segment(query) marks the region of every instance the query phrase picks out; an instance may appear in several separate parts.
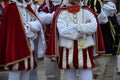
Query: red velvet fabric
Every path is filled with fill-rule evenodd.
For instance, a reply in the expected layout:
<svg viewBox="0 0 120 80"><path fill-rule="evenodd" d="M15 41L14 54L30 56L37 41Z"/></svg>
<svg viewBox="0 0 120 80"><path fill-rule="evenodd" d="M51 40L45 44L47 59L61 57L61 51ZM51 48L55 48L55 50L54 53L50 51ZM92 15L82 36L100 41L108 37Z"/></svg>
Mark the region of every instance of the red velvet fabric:
<svg viewBox="0 0 120 80"><path fill-rule="evenodd" d="M30 50L29 45L25 32L22 21L21 20L18 10L15 4L16 3L11 3L13 4L8 4L5 8L2 16L2 20L0 28L0 65L11 65L17 62L19 62L23 60L31 55L31 51Z"/></svg>
<svg viewBox="0 0 120 80"><path fill-rule="evenodd" d="M57 40L58 38L58 34L56 26L56 20L59 13L61 12L62 8L58 8L56 11L54 16L53 19L51 26L49 40L47 46L46 53L44 54L48 57L50 57L57 56L58 52L57 50L58 50Z"/></svg>

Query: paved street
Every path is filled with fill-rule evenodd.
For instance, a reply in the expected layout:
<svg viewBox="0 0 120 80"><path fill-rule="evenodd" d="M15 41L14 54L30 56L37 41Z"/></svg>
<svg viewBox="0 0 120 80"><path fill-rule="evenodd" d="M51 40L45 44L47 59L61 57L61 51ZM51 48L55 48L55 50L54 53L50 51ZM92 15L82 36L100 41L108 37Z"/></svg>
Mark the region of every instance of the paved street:
<svg viewBox="0 0 120 80"><path fill-rule="evenodd" d="M107 64L107 68L105 72L104 79L102 80L120 80L120 75L117 75L116 72L116 66L115 68L116 64L115 61L116 63L116 59L114 56L110 61L108 65ZM38 72L39 76L39 80L46 80L45 73L44 65L43 61L39 61ZM0 72L0 80L7 80L7 72ZM61 76L61 80L65 80L64 72L62 70Z"/></svg>
<svg viewBox="0 0 120 80"><path fill-rule="evenodd" d="M38 67L39 71L38 69L39 79L40 80L46 80L45 74L44 63L43 61L39 61L38 65L39 63ZM0 72L0 80L7 80L7 72ZM61 75L61 80L65 80L64 74L62 70L62 75L61 73L62 77Z"/></svg>

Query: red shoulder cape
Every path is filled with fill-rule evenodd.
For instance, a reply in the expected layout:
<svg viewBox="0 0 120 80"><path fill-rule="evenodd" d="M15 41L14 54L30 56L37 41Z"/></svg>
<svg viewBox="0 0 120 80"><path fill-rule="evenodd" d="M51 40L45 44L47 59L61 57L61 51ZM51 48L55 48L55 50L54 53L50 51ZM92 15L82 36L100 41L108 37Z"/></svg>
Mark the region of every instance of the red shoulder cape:
<svg viewBox="0 0 120 80"><path fill-rule="evenodd" d="M5 8L3 13L2 18L0 29L0 38L1 36L0 41L0 66L9 65L11 65L24 60L24 59L29 58L32 54L31 50L30 49L29 45L25 32L23 24L21 20L21 18L16 5L15 3L11 3L13 4L8 4Z"/></svg>

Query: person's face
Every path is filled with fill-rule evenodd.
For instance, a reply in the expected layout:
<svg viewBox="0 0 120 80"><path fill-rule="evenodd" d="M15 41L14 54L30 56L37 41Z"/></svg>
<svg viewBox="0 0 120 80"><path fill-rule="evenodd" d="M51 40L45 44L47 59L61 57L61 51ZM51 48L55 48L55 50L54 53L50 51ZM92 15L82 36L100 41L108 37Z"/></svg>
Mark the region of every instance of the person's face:
<svg viewBox="0 0 120 80"><path fill-rule="evenodd" d="M78 5L80 2L80 0L68 0L70 4L74 5Z"/></svg>

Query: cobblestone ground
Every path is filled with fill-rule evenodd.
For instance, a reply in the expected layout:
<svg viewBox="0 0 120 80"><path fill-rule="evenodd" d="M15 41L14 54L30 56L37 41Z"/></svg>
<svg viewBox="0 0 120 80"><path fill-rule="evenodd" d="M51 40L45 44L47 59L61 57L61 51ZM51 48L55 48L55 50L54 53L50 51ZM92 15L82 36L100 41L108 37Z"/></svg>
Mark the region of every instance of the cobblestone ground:
<svg viewBox="0 0 120 80"><path fill-rule="evenodd" d="M108 65L107 64L107 68L104 74L105 74L104 77L104 79L102 80L120 80L120 75L117 75L116 72L116 59L114 56L110 61ZM39 79L40 80L46 80L45 73L44 65L43 61L39 61L38 71ZM0 72L0 80L7 80L7 72ZM61 80L65 80L64 72L62 70L61 73Z"/></svg>

